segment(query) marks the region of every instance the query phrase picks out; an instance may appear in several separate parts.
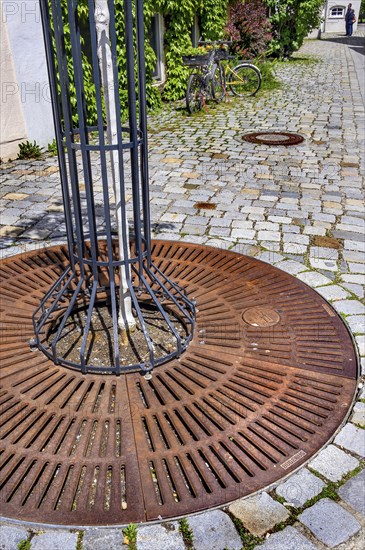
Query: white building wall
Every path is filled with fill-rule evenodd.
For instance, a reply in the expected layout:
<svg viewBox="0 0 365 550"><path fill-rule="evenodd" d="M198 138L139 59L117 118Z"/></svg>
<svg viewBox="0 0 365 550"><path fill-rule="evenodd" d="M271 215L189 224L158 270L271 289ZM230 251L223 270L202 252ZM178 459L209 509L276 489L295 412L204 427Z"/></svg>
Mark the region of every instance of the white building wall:
<svg viewBox="0 0 365 550"><path fill-rule="evenodd" d="M1 0L2 22L6 26L15 74L14 82L7 82L6 93L6 100L12 95L17 97L20 104L23 118L25 122L27 140L34 141L44 147L54 139L54 132L51 101L48 80L39 3L38 0ZM5 90L1 89L3 103ZM16 156L17 150L12 155Z"/></svg>
<svg viewBox="0 0 365 550"><path fill-rule="evenodd" d="M25 140L27 136L27 132L20 98L20 94L14 93L14 84L16 81L15 70L8 37L7 29L5 23L0 18L0 84L1 88L0 113L0 158L7 160L16 156L18 149L18 144Z"/></svg>

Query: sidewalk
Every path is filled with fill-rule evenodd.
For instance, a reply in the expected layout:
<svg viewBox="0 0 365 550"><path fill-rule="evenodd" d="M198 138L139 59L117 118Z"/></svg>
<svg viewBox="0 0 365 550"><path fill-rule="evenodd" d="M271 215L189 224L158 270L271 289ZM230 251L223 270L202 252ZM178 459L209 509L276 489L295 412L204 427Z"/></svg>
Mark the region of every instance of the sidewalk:
<svg viewBox="0 0 365 550"><path fill-rule="evenodd" d="M282 83L281 89L246 100L224 104L199 116L189 117L178 107L149 118L151 210L154 237L207 244L255 256L298 277L326 298L345 319L356 340L365 375L365 313L363 284L365 269L363 181L364 167L360 160L364 147L364 105L359 81L361 70L359 55L353 53L350 42L325 36L319 41L307 41L294 60L282 65L276 72ZM330 548L362 550L365 536L365 432L360 426L365 427L365 393L362 387L348 423L339 431L334 440L303 468L275 488L241 501L226 510L216 510L188 518L195 550L253 549L276 550L309 550ZM40 161L18 161L1 166L0 209L0 235L4 241L3 258L23 251L64 242L65 236L57 160L51 157ZM32 530L31 549L39 549L86 550L125 548L121 528L89 529L80 532L42 528ZM138 527L137 550L186 549L177 521ZM287 148L252 145L241 140L244 133L271 129L298 132L306 138L304 144ZM16 549L19 542L29 537L28 526L4 520L0 539L4 550Z"/></svg>

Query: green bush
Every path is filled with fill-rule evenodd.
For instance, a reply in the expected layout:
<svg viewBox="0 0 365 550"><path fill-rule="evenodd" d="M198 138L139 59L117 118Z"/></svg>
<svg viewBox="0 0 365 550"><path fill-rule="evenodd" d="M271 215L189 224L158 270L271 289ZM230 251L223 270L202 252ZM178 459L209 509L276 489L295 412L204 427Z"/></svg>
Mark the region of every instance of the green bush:
<svg viewBox="0 0 365 550"><path fill-rule="evenodd" d="M56 140L54 138L52 142L48 144L47 151L49 153L53 155L57 155L58 151Z"/></svg>
<svg viewBox="0 0 365 550"><path fill-rule="evenodd" d="M319 27L321 19L321 13L323 5L323 0L265 0L266 5L269 7L270 16L273 32L273 39L270 43L269 48L269 53L277 57L289 57L293 52L298 50L303 43L304 39L313 29Z"/></svg>

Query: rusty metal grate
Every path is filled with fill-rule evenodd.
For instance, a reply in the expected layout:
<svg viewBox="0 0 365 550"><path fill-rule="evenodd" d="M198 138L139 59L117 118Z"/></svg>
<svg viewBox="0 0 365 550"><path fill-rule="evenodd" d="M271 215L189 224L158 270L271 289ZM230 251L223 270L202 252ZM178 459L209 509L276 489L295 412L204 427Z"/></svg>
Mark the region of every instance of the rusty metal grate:
<svg viewBox="0 0 365 550"><path fill-rule="evenodd" d="M264 145L269 145L278 146L276 145L288 146L297 145L303 142L304 140L303 136L294 133L284 132L267 131L265 132L254 132L246 134L242 137L242 139L251 143L259 144Z"/></svg>
<svg viewBox="0 0 365 550"><path fill-rule="evenodd" d="M67 260L65 248L56 247L10 258L1 263L1 315L3 327L1 346L1 452L1 512L3 516L38 522L69 525L120 524L174 517L223 504L267 486L303 463L327 442L346 415L356 388L357 364L352 342L342 321L319 295L291 276L255 259L212 248L157 240L153 245L153 258L156 265L181 285L198 301L197 328L193 341L181 358L160 367L149 382L136 372L120 376L80 373L54 364L39 351L31 353L28 342L32 335L32 314L41 297L63 269Z"/></svg>

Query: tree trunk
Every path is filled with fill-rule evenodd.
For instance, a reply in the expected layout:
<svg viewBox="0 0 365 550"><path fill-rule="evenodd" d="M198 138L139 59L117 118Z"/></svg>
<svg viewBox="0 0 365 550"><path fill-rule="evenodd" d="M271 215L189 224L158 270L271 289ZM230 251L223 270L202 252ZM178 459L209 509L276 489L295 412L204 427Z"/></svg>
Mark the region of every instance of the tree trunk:
<svg viewBox="0 0 365 550"><path fill-rule="evenodd" d="M117 125L121 123L116 118L115 93L115 87L110 44L109 29L110 17L107 0L95 0L95 18L98 46L98 56L104 94L104 99L106 112L107 134L107 139L109 144L117 144ZM120 260L124 261L125 265L120 267L120 287L119 306L118 325L121 331L133 331L137 325L132 313L132 309L131 298L127 283L127 273L130 277L130 270L128 262L128 254L123 247L123 237L125 232L126 241L129 243L129 239L128 220L126 220L123 228L122 208L126 208L121 203L119 160L118 151L110 151L111 170L115 202L119 244L119 251Z"/></svg>

